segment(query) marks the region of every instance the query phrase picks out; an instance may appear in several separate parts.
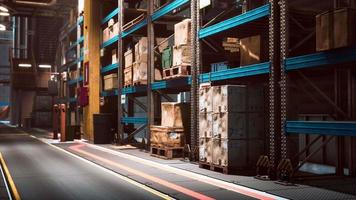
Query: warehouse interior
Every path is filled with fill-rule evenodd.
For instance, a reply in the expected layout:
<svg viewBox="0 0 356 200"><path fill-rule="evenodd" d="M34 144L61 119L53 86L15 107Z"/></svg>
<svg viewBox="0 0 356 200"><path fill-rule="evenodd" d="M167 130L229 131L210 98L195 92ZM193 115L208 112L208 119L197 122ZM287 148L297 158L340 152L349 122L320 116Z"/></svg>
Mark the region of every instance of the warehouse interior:
<svg viewBox="0 0 356 200"><path fill-rule="evenodd" d="M356 69L356 0L95 0L0 0L0 199L242 199L356 199Z"/></svg>

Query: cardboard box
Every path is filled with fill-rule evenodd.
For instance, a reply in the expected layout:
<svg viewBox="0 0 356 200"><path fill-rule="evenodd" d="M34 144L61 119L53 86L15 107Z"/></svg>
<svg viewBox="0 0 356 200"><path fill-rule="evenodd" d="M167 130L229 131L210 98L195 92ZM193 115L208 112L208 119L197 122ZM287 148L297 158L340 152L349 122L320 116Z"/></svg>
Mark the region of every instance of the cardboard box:
<svg viewBox="0 0 356 200"><path fill-rule="evenodd" d="M157 147L184 147L186 143L186 139L185 135L184 130L183 128L179 128L160 126L152 126L150 127L151 133L151 145Z"/></svg>
<svg viewBox="0 0 356 200"><path fill-rule="evenodd" d="M125 68L130 67L132 67L133 63L133 52L130 48L130 50L128 50L124 53L125 63Z"/></svg>
<svg viewBox="0 0 356 200"><path fill-rule="evenodd" d="M117 50L118 49L114 49L113 51L112 49L112 64L114 64L118 63Z"/></svg>
<svg viewBox="0 0 356 200"><path fill-rule="evenodd" d="M212 144L213 140L210 138L200 138L199 141L199 161L201 162L208 163L212 163L212 150L213 146Z"/></svg>
<svg viewBox="0 0 356 200"><path fill-rule="evenodd" d="M322 13L316 16L316 51L323 51L338 48L346 47L356 45L356 39L354 36L356 33L356 26L354 25L356 22L356 10L349 8L342 8L336 10Z"/></svg>
<svg viewBox="0 0 356 200"><path fill-rule="evenodd" d="M191 65L191 60L192 56L191 51L191 46L182 45L180 46L175 46L173 49L173 67L183 65Z"/></svg>
<svg viewBox="0 0 356 200"><path fill-rule="evenodd" d="M103 31L103 43L104 43L110 39L110 33L109 28L105 28Z"/></svg>
<svg viewBox="0 0 356 200"><path fill-rule="evenodd" d="M191 19L186 19L181 22L176 24L174 28L175 32L175 37L174 35L175 42L175 46L187 45L190 46L191 44Z"/></svg>
<svg viewBox="0 0 356 200"><path fill-rule="evenodd" d="M125 87L130 86L134 85L133 84L133 68L132 66L130 67L126 67L124 70L124 85Z"/></svg>
<svg viewBox="0 0 356 200"><path fill-rule="evenodd" d="M176 103L166 102L161 104L161 109L162 113L161 124L162 126L173 127L179 127L190 128L189 121L190 123L190 104L188 103Z"/></svg>
<svg viewBox="0 0 356 200"><path fill-rule="evenodd" d="M148 48L148 41L147 37L142 37L138 42L135 46L135 61L138 62L147 62ZM147 56L144 56L145 55Z"/></svg>
<svg viewBox="0 0 356 200"><path fill-rule="evenodd" d="M212 94L213 100L213 112L215 113L228 112L246 112L247 110L247 87L243 85L224 85L222 86L214 86L213 89L213 96Z"/></svg>
<svg viewBox="0 0 356 200"><path fill-rule="evenodd" d="M267 41L263 39L262 39L260 35L255 35L257 36L247 37L240 40L240 65L243 66L255 64L259 63L267 58L267 53L266 48L263 43Z"/></svg>
<svg viewBox="0 0 356 200"><path fill-rule="evenodd" d="M112 74L104 76L104 90L108 90L117 89L118 87L118 79L117 74Z"/></svg>

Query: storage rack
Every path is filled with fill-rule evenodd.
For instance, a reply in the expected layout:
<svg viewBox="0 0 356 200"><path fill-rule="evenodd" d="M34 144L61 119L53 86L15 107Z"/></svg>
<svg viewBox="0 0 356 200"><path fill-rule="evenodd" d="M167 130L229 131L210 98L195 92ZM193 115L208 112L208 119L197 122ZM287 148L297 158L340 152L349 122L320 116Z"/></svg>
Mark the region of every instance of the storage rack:
<svg viewBox="0 0 356 200"><path fill-rule="evenodd" d="M78 101L77 96L77 89L83 85L83 71L82 73L83 65L83 52L84 40L83 31L84 17L80 15L75 23L71 25L67 23L62 30L60 38L59 37L62 47L67 45L64 44L72 44L65 50L65 59L61 56L60 59L64 59L66 60L66 64L60 65L58 72L60 73L67 72L67 80L63 86L66 87L66 94L64 95L67 97L59 102L63 103L68 104L68 113L72 111L75 112L75 121L76 125L80 125L80 117L82 112L81 108L77 105ZM75 59L67 63L67 58L68 53L75 51ZM69 73L75 71L76 71L78 77L70 79L69 77ZM72 116L68 115L68 119ZM69 123L69 120L66 121Z"/></svg>
<svg viewBox="0 0 356 200"><path fill-rule="evenodd" d="M146 17L130 26L126 31L122 29L126 25L125 14L131 11L123 8L124 0L119 0L117 7L113 7L112 11L103 15L103 24L114 18L119 22L119 34L101 45L101 49L118 48L118 63L104 65L101 69L102 75L117 71L119 80L118 89L101 92L101 97L117 99L118 130L120 134L119 141L123 143L128 142L123 140L128 129L123 124L137 124L142 125L135 130L132 125L128 136L132 136L145 127L148 127L147 141L150 141L149 127L156 124L159 117L159 105L161 97L169 99L167 94L185 91L191 91L191 121L192 125L191 133L192 149L197 148L198 134L198 102L197 92L201 83L221 84L226 83L263 83L268 84L268 118L268 126L269 148L268 153L272 176L276 175L277 166L281 160L287 160L290 156L287 151L289 147L288 142L289 134L295 133L331 135L338 136L353 136L356 131L354 123L350 120L322 122L295 121L287 119L288 103L288 77L300 71L315 69L320 71L333 65L356 62L355 48L349 48L317 53L310 53L305 55L289 56L289 13L288 0L269 0L267 4L240 15L234 16L211 25L206 26L202 25L202 14L199 7L199 0L172 0L159 9L154 9L153 1L149 0ZM182 8L186 8L190 5L191 11L192 27L192 76L184 79L166 80L154 82L154 58L153 54L155 33L154 23L170 14L175 10ZM243 35L249 35L249 27L266 27L268 34L268 60L262 63L219 71L214 72L204 69L203 41L220 34L233 31L239 32ZM148 86L123 87L123 68L120 63L123 63L124 42L134 35L147 36L149 43ZM148 113L147 117L133 117L132 104L137 104ZM147 106L134 98L147 96ZM127 109L123 108L121 100L122 94L128 103ZM353 113L350 119L356 119ZM355 88L354 83L349 88Z"/></svg>

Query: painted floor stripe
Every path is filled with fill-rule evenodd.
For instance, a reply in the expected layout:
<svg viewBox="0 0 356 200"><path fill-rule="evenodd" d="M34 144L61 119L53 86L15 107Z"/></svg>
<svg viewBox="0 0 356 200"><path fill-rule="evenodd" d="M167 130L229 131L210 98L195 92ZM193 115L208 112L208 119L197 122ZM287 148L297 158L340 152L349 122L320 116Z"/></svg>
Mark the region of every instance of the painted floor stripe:
<svg viewBox="0 0 356 200"><path fill-rule="evenodd" d="M98 156L94 154L85 151L80 148L86 147L85 146L85 144L81 144L69 147L71 149L83 155L85 155L95 159L99 161L103 162L112 166L114 166L141 177L152 181L168 188L172 189L196 199L205 200L214 200L214 198L209 197L205 195L194 191L175 184L165 180L156 177L123 165Z"/></svg>
<svg viewBox="0 0 356 200"><path fill-rule="evenodd" d="M185 177L189 178L208 184L224 189L245 195L251 197L258 199L265 200L288 200L285 198L270 194L269 193L250 188L225 181L206 176L196 173L180 169L164 164L159 163L124 153L116 151L92 144L86 143L81 141L77 141L95 149L125 158L137 162L166 171L178 174Z"/></svg>
<svg viewBox="0 0 356 200"><path fill-rule="evenodd" d="M136 186L153 194L165 200L174 200L174 198L170 197L170 196L159 191L149 187L145 185L131 179L115 172L101 166L70 152L63 149L47 142L43 140L32 135L30 135L31 137L52 147L60 151L69 155L98 168L107 172L131 184Z"/></svg>
<svg viewBox="0 0 356 200"><path fill-rule="evenodd" d="M13 196L13 199L16 200L21 200L21 199L15 184L12 178L9 170L8 169L4 159L1 153L0 154L0 162L2 163L0 163L3 170L5 174L7 180L10 187L11 192Z"/></svg>

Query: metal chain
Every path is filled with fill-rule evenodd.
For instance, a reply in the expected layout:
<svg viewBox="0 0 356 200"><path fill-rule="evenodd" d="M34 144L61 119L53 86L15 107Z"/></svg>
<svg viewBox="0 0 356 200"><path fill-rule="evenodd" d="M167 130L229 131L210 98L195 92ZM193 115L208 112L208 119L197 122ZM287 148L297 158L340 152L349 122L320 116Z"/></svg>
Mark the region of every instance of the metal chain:
<svg viewBox="0 0 356 200"><path fill-rule="evenodd" d="M287 117L287 75L285 71L284 62L288 55L288 42L289 38L288 29L289 31L288 24L288 7L287 1L289 0L281 0L280 3L280 22L281 44L280 52L281 56L281 79L280 83L281 95L281 158L283 159L287 159L287 138L285 130L285 125Z"/></svg>

